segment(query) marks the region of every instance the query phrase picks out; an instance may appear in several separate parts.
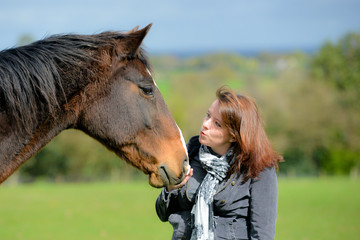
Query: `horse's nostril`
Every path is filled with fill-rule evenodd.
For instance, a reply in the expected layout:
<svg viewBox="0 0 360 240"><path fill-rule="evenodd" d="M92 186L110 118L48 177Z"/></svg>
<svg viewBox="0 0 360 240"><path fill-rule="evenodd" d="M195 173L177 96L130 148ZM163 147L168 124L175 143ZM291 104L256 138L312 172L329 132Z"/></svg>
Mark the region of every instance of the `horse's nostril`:
<svg viewBox="0 0 360 240"><path fill-rule="evenodd" d="M191 167L190 167L189 163L189 159L186 157L183 161L183 168L182 173L185 175L189 173Z"/></svg>
<svg viewBox="0 0 360 240"><path fill-rule="evenodd" d="M161 176L164 182L165 184L166 182L166 185L170 183L170 178L167 171L165 166L160 166L159 169L160 176Z"/></svg>
<svg viewBox="0 0 360 240"><path fill-rule="evenodd" d="M188 159L185 160L181 170L180 175L176 174L173 173L166 164L159 166L158 171L159 174L163 180L166 185L175 185L180 183L184 178L186 174L190 171L190 167L188 163Z"/></svg>

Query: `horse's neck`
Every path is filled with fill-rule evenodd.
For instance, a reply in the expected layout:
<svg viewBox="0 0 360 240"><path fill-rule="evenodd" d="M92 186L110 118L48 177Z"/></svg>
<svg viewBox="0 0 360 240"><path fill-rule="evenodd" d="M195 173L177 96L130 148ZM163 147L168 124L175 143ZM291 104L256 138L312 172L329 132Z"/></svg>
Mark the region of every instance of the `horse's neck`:
<svg viewBox="0 0 360 240"><path fill-rule="evenodd" d="M69 121L60 121L61 117L58 121L54 122L50 121L46 122L41 125L35 130L33 134L22 135L15 132L8 134L7 136L0 139L0 183L4 181L18 168L27 160L37 153L37 152L54 138L58 134L69 126Z"/></svg>
<svg viewBox="0 0 360 240"><path fill-rule="evenodd" d="M24 147L26 146L28 141L29 141L29 137L25 136L19 136L15 133L10 133L5 136L1 136L0 141L0 154L1 152L0 159L0 183L3 181L11 174L22 164L17 161L14 161L14 160L18 154L22 152Z"/></svg>

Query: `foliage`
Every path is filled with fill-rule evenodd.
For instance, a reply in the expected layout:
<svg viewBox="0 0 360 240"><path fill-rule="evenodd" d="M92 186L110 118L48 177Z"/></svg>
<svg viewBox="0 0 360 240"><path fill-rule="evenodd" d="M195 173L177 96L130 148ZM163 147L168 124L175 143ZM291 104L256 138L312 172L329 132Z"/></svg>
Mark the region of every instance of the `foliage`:
<svg viewBox="0 0 360 240"><path fill-rule="evenodd" d="M199 133L204 115L214 99L216 89L225 84L238 92L253 97L257 103L265 124L268 135L275 149L285 156L285 162L280 165L280 174L287 175L360 174L360 107L360 34L348 34L336 44L326 43L314 56L299 52L283 54L265 53L252 57L244 57L234 53L215 53L206 55L181 58L174 56L153 56L151 60L155 68L154 78L173 116L183 132L185 140ZM116 156L105 149L102 145L83 134L76 131L66 131L56 138L37 155L20 168L21 179L30 180L38 177L58 181L129 179L141 177L142 173L127 165Z"/></svg>
<svg viewBox="0 0 360 240"><path fill-rule="evenodd" d="M313 61L313 73L315 77L323 79L331 83L337 88L341 90L348 90L353 89L360 93L360 35L355 33L350 33L343 37L338 43L334 44L328 42L321 48L319 53L315 57Z"/></svg>
<svg viewBox="0 0 360 240"><path fill-rule="evenodd" d="M336 174L342 174L359 169L360 161L360 130L359 126L360 118L360 34L353 33L349 33L339 40L339 42L334 44L328 42L320 49L319 53L315 55L311 63L312 77L329 85L333 86L338 96L335 106L338 110L334 111L336 115L337 124L334 124L330 130L331 134L327 145L322 145L322 148L327 148L321 156L326 156L326 160L322 159L320 163L324 172Z"/></svg>

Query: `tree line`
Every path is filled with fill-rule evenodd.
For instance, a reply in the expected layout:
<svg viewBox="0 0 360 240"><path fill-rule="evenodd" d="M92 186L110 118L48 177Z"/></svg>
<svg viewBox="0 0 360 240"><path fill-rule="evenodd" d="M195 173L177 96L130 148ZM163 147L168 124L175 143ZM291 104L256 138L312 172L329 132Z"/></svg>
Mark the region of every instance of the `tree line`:
<svg viewBox="0 0 360 240"><path fill-rule="evenodd" d="M154 69L154 78L174 118L182 130L186 140L199 133L202 120L208 108L214 99L216 89L221 86L227 86L240 93L248 95L255 99L263 118L266 130L274 148L284 156L285 162L280 164L279 174L288 176L317 175L349 175L358 176L360 170L360 36L357 32L346 35L335 43L327 42L314 54L310 55L299 51L285 54L266 52L253 57L246 57L233 53L214 53L206 55L181 58L174 56L150 56ZM106 149L99 143L82 133L74 130L68 130L62 133L19 169L17 176L21 181L31 181L39 178L56 181L78 181L113 180L143 178L143 174L128 165Z"/></svg>

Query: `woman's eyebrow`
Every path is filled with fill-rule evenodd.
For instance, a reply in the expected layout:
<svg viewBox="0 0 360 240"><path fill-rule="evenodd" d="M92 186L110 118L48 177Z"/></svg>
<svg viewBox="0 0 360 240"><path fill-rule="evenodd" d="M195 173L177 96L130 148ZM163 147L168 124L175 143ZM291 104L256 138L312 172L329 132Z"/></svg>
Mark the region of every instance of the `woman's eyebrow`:
<svg viewBox="0 0 360 240"><path fill-rule="evenodd" d="M215 120L216 121L220 123L221 124L223 124L222 120L218 118L213 115L211 115Z"/></svg>
<svg viewBox="0 0 360 240"><path fill-rule="evenodd" d="M217 122L221 125L223 125L223 122L219 119L215 118L216 122Z"/></svg>
<svg viewBox="0 0 360 240"><path fill-rule="evenodd" d="M214 114L212 114L212 112L209 108L207 112L209 116L210 115L213 119L214 117L214 120L218 122L222 125L224 123L221 121L222 120L214 116Z"/></svg>

